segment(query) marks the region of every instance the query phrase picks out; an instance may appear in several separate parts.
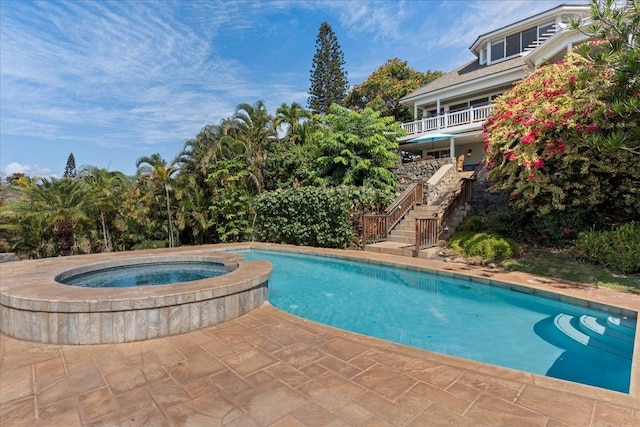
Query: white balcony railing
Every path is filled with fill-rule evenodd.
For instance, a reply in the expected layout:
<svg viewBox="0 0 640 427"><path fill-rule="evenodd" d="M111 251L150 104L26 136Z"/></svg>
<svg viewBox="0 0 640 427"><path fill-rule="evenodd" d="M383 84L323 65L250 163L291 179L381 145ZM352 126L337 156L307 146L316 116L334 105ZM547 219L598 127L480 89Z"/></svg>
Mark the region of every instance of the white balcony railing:
<svg viewBox="0 0 640 427"><path fill-rule="evenodd" d="M454 112L448 112L438 116L424 118L419 120L402 124L402 128L406 131L407 135L413 135L436 130L444 130L458 126L475 123L481 123L485 121L491 112L493 105L489 105L474 107Z"/></svg>

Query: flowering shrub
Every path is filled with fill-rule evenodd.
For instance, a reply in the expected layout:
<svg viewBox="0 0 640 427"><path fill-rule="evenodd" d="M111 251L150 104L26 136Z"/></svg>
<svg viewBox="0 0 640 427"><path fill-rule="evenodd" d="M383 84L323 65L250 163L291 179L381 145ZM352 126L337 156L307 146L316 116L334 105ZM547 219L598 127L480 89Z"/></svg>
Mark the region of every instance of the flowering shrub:
<svg viewBox="0 0 640 427"><path fill-rule="evenodd" d="M633 217L640 208L640 193L638 189L640 174L637 161L631 153L595 146L591 143L593 134L600 132L604 124L600 119L608 107L603 96L611 86L607 73L602 72L583 57L569 53L565 61L542 67L515 85L513 89L498 98L494 108L484 127L484 137L490 181L494 183L493 190L509 192L509 205L516 211L529 212L539 216L563 210L568 207L578 207L593 211ZM563 233L575 233L572 224L567 224Z"/></svg>

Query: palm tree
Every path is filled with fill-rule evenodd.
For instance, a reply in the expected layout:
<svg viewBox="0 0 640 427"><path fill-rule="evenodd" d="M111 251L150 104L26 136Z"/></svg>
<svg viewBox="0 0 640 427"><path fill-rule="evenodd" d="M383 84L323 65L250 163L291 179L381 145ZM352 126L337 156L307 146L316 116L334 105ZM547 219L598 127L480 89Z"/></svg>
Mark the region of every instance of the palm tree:
<svg viewBox="0 0 640 427"><path fill-rule="evenodd" d="M47 229L51 231L57 236L61 255L69 255L75 243L77 227L89 224L91 219L88 213L95 203L95 199L91 197L91 189L87 183L76 179L60 179L52 178L42 180L39 184L28 187L18 188L22 196L3 207L3 216L10 222L26 220L33 226L40 224L44 229L41 233L46 233Z"/></svg>
<svg viewBox="0 0 640 427"><path fill-rule="evenodd" d="M181 173L178 177L176 186L175 195L177 202L176 220L178 231L190 230L195 244L202 244L211 224L209 204L212 197L206 194L209 186L205 187L201 186L197 181L197 177L192 174Z"/></svg>
<svg viewBox="0 0 640 427"><path fill-rule="evenodd" d="M96 202L96 206L99 211L103 240L103 250L109 252L112 248L112 244L109 229L106 218L108 213L115 211L115 205L120 195L127 180L126 176L120 172L113 172L106 169L93 166L89 166L81 171L80 175L90 186Z"/></svg>
<svg viewBox="0 0 640 427"><path fill-rule="evenodd" d="M253 105L244 103L237 106L235 113L230 121L226 121L221 125L226 132L226 136L243 145L245 158L249 173L250 178L253 182L258 193L262 191L264 184L262 173L269 147L273 139L277 138L272 116L268 114L263 101L258 101ZM231 146L231 142L227 141L227 146Z"/></svg>
<svg viewBox="0 0 640 427"><path fill-rule="evenodd" d="M185 141L182 149L177 158L176 163L180 165L180 170L185 174L196 174L205 178L208 172L206 167L216 159L218 142L227 130L228 126L218 125L205 125L195 138Z"/></svg>
<svg viewBox="0 0 640 427"><path fill-rule="evenodd" d="M171 209L170 208L170 200L171 178L179 169L175 166L175 162L169 164L157 153L150 156L145 156L138 158L136 162L137 172L137 176L148 179L153 182L157 182L163 186L165 197L167 218L169 247L174 247L174 241Z"/></svg>
<svg viewBox="0 0 640 427"><path fill-rule="evenodd" d="M304 142L303 126L308 120L312 118L312 113L294 101L289 107L285 102L276 111L275 125L278 130L283 125L287 126L286 134L285 137L294 144Z"/></svg>

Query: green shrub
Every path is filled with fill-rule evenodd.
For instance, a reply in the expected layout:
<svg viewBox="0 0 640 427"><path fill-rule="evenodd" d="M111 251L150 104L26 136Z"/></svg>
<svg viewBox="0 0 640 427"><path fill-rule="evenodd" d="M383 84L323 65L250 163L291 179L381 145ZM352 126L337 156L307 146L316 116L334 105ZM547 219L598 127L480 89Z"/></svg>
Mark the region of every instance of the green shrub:
<svg viewBox="0 0 640 427"><path fill-rule="evenodd" d="M449 248L458 253L468 257L476 257L485 260L501 260L518 257L520 254L520 247L511 239L500 236L496 234L484 232L476 233L467 231L457 233L449 240Z"/></svg>
<svg viewBox="0 0 640 427"><path fill-rule="evenodd" d="M588 262L600 265L622 273L631 274L640 273L640 223L630 223L618 227L610 231L589 231L580 233L575 244L575 251L578 257Z"/></svg>
<svg viewBox="0 0 640 427"><path fill-rule="evenodd" d="M262 193L256 201L256 237L262 241L309 246L336 248L346 248L360 237L355 225L359 222L362 211L378 210L381 205L388 202L389 198L385 193L366 187L359 188L344 186L336 187L303 187Z"/></svg>
<svg viewBox="0 0 640 427"><path fill-rule="evenodd" d="M521 215L518 215L509 209L500 209L488 213L486 216L486 229L491 232L507 237L513 238L519 240L522 236L523 228L521 219Z"/></svg>
<svg viewBox="0 0 640 427"><path fill-rule="evenodd" d="M578 207L570 207L560 211L555 211L545 214L521 212L516 212L508 208L498 210L488 213L486 217L486 230L519 241L547 247L570 247L574 244L579 232L587 230L594 226L599 227L605 218L593 211Z"/></svg>
<svg viewBox="0 0 640 427"><path fill-rule="evenodd" d="M457 227L457 231L481 232L486 230L487 226L484 220L481 216L477 215L473 215L466 218L461 225Z"/></svg>

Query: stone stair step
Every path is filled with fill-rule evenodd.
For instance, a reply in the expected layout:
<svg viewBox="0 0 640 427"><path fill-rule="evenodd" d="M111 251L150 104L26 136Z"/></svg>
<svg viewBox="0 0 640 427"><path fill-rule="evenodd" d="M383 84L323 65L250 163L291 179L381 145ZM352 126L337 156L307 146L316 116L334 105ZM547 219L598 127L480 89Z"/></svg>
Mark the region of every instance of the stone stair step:
<svg viewBox="0 0 640 427"><path fill-rule="evenodd" d="M401 230L395 229L388 234L391 236L406 237L410 237L415 238L415 229L411 230Z"/></svg>
<svg viewBox="0 0 640 427"><path fill-rule="evenodd" d="M365 247L365 251L388 254L393 255L403 256L407 256L412 257L413 255L414 247L405 244L394 242L387 241L368 245Z"/></svg>
<svg viewBox="0 0 640 427"><path fill-rule="evenodd" d="M404 243L408 245L414 244L415 242L415 237L409 237L395 236L390 234L387 240L390 241L400 243Z"/></svg>

